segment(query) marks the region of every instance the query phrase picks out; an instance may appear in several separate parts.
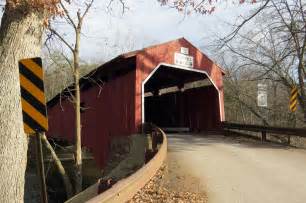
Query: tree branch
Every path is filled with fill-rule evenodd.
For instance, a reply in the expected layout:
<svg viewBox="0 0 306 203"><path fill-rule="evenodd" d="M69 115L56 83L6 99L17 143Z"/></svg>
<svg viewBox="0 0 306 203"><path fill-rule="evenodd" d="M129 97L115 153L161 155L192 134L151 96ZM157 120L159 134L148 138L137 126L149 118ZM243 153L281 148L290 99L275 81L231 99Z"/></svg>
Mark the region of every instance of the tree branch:
<svg viewBox="0 0 306 203"><path fill-rule="evenodd" d="M221 48L225 46L224 45L233 39L237 34L243 26L256 16L264 9L265 9L268 4L270 1L271 0L266 0L265 4L258 9L257 10L256 12L255 12L241 23L238 26L235 30L228 35L222 39L223 43L221 47Z"/></svg>
<svg viewBox="0 0 306 203"><path fill-rule="evenodd" d="M70 44L54 29L50 27L52 26L49 26L49 30L58 38L73 52L74 50Z"/></svg>
<svg viewBox="0 0 306 203"><path fill-rule="evenodd" d="M74 28L75 30L77 26L76 25L69 13L69 12L65 6L61 1L60 4L62 8L63 9L66 16L68 20Z"/></svg>

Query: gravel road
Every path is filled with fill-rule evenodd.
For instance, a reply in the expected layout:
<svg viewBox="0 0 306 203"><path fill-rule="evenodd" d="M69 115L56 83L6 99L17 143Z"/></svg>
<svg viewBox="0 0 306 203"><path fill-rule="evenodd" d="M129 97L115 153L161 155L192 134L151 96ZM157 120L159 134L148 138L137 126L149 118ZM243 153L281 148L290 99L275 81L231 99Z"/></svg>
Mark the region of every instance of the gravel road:
<svg viewBox="0 0 306 203"><path fill-rule="evenodd" d="M292 148L270 144L261 144L260 142L226 137L214 135L204 135L168 134L169 143L168 150L168 162L174 164L181 174L187 174L198 179L196 188L200 191L206 191L208 198L208 202L215 203L247 203L252 202L256 203L260 202L271 203L302 203L306 202L306 150Z"/></svg>

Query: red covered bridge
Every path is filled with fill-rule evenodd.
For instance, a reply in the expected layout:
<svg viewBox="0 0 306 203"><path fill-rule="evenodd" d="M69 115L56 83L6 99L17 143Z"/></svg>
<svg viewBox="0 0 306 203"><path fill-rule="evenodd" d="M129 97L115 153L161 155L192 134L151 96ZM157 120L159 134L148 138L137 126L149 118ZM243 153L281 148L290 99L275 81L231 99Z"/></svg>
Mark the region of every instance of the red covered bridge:
<svg viewBox="0 0 306 203"><path fill-rule="evenodd" d="M183 127L198 131L216 129L224 119L223 82L222 78L224 74L223 70L198 49L185 39L181 38L176 40L142 49L142 50L126 53L115 58L99 67L80 80L81 90L81 106L83 107L81 116L82 124L82 144L91 150L99 166L103 166L108 156L110 136L127 136L141 131L141 124L145 122L152 122L161 127ZM69 87L48 103L49 129L48 136L63 138L72 141L75 134L74 129L74 118L73 105L69 99Z"/></svg>

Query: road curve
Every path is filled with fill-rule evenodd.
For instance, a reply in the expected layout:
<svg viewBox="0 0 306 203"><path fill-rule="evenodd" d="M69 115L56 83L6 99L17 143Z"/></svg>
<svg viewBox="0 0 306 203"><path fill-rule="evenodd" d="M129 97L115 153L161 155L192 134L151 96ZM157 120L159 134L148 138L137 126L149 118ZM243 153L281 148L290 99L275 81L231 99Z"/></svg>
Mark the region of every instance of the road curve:
<svg viewBox="0 0 306 203"><path fill-rule="evenodd" d="M168 134L168 161L176 163L181 171L199 179L199 187L206 191L209 203L275 203L306 203L306 150L290 148L277 145L267 144L262 144L259 142L243 140L239 140L222 136L211 135Z"/></svg>

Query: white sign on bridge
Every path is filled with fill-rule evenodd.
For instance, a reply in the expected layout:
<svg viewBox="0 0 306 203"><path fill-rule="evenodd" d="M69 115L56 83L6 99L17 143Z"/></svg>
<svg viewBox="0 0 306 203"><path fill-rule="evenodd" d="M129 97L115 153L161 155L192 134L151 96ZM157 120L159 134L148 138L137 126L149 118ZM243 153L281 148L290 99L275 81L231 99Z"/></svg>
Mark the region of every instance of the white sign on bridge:
<svg viewBox="0 0 306 203"><path fill-rule="evenodd" d="M267 95L267 85L265 84L258 84L258 97L257 95L258 105L260 107L266 107L268 106Z"/></svg>
<svg viewBox="0 0 306 203"><path fill-rule="evenodd" d="M194 58L192 56L186 55L179 53L175 53L174 57L174 61L175 65L183 66L189 68L193 68L194 64L194 62L193 64Z"/></svg>

